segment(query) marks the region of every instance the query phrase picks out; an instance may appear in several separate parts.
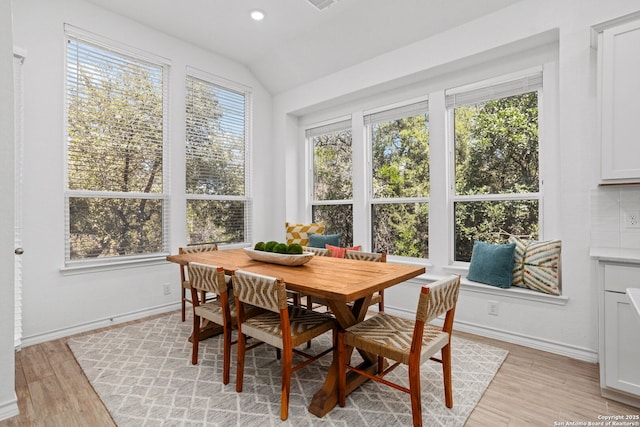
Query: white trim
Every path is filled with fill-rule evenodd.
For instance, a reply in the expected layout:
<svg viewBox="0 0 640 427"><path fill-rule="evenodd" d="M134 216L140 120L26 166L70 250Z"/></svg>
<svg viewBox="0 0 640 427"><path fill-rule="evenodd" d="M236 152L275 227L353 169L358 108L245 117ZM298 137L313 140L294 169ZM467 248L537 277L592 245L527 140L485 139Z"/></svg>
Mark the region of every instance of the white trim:
<svg viewBox="0 0 640 427"><path fill-rule="evenodd" d="M64 266L60 268L60 272L64 275L70 275L91 273L116 270L137 267L144 267L152 265L166 264L166 257L170 253L163 253L147 256L113 257L95 259L71 261Z"/></svg>
<svg viewBox="0 0 640 427"><path fill-rule="evenodd" d="M26 50L14 47L13 52L14 87L14 180L14 248L23 248L23 208L24 134L24 82L23 69L26 58ZM22 256L16 255L14 259L14 349L21 349L22 325L22 305L23 269Z"/></svg>
<svg viewBox="0 0 640 427"><path fill-rule="evenodd" d="M115 41L109 38L97 35L65 23L64 28L64 93L63 123L64 151L64 194L65 240L64 265L60 271L83 270L95 270L87 264L95 264L98 270L103 269L105 265L117 265L130 264L130 257L122 261L107 261L103 259L87 258L83 260L83 265L71 259L70 222L70 198L80 198L95 197L104 199L115 198L161 200L162 204L162 249L163 253L169 250L171 189L170 124L170 90L169 86L171 70L171 61L159 56ZM70 60L68 46L72 39L83 45L92 45L111 54L127 57L139 63L159 68L162 75L162 186L161 192L148 193L128 192L113 192L78 190L69 189L69 143L68 126L69 120L68 113L69 109L68 78ZM157 256L157 254L142 254L148 256ZM109 258L120 258L120 255Z"/></svg>
<svg viewBox="0 0 640 427"><path fill-rule="evenodd" d="M14 391L12 398L4 402L0 403L0 421L8 419L15 416L19 414L18 400L16 395Z"/></svg>
<svg viewBox="0 0 640 427"><path fill-rule="evenodd" d="M562 294L558 296L524 288L518 287L502 288L471 281L462 276L460 289L462 293L471 292L503 297L503 298L524 300L555 305L566 305L570 298ZM445 275L426 273L408 281L415 283L421 286L427 285L438 280L442 279ZM406 262L406 259L399 257L391 257L387 260L399 264L424 265L428 270L431 265L420 261L419 259L413 258L413 262ZM454 267L448 266L444 270L454 274L465 275L469 267Z"/></svg>
<svg viewBox="0 0 640 427"><path fill-rule="evenodd" d="M448 89L446 89L446 95L456 95L464 92L468 92L493 86L528 78L536 74L541 74L543 71L543 66L539 65L515 72L502 75L488 79Z"/></svg>
<svg viewBox="0 0 640 427"><path fill-rule="evenodd" d="M180 304L176 302L122 314L111 317L74 325L69 327L61 328L23 338L23 345L28 346L42 343L101 328L115 325L130 321L142 319L151 316L170 312L180 309Z"/></svg>
<svg viewBox="0 0 640 427"><path fill-rule="evenodd" d="M112 39L79 28L67 23L64 24L65 42L65 47L70 37L79 39L86 43L93 44L107 51L128 56L133 56L138 60L149 62L167 69L167 75L168 70L171 66L171 61L166 58L132 46L118 42ZM66 52L65 57L66 60Z"/></svg>
<svg viewBox="0 0 640 427"><path fill-rule="evenodd" d="M241 93L246 96L252 93L252 87L244 85L235 81L210 73L198 69L190 66L186 66L186 75L206 82L212 84L219 86L224 89Z"/></svg>
<svg viewBox="0 0 640 427"><path fill-rule="evenodd" d="M425 102L429 102L429 94L405 100L366 110L363 110L362 114L364 117L373 115L378 113L396 109L409 106L413 104L416 104Z"/></svg>

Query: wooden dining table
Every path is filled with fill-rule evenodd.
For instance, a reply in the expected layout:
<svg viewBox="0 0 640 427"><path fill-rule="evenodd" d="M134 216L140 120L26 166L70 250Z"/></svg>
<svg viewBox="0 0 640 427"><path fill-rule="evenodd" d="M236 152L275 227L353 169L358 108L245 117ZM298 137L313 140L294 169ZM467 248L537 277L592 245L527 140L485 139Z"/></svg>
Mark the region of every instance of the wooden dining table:
<svg viewBox="0 0 640 427"><path fill-rule="evenodd" d="M374 293L425 273L424 266L372 262L320 256L315 256L306 264L299 266L287 266L251 260L244 249L232 249L167 256L168 261L185 265L192 261L221 267L229 274L238 269L280 278L285 282L286 288L300 293L324 299L335 317L340 328L346 329L364 319ZM314 394L308 410L320 418L330 411L338 402L338 381L337 350L334 350L332 363L329 368L323 386ZM377 370L377 358L373 355L360 351L363 361L359 367L372 373ZM347 380L347 394L368 379L350 371Z"/></svg>

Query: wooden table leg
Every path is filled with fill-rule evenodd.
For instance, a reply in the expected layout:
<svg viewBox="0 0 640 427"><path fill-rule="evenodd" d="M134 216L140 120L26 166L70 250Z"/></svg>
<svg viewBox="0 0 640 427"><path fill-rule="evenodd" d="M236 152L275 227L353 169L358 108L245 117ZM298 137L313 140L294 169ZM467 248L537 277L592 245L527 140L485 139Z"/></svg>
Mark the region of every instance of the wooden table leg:
<svg viewBox="0 0 640 427"><path fill-rule="evenodd" d="M331 410L338 402L338 380L337 349L333 350L333 359L324 382L322 388L315 393L308 409L311 413L319 417L323 416ZM355 302L353 307L333 301L328 301L330 308L338 321L340 327L344 329L363 320L368 309L371 299L371 295ZM347 395L369 379L354 372L347 372ZM362 354L365 360L357 367L374 375L377 371L377 359L366 354ZM353 348L347 350L347 359L349 359L353 351Z"/></svg>
<svg viewBox="0 0 640 427"><path fill-rule="evenodd" d="M199 337L200 341L222 334L223 330L223 327L212 322L208 322L201 327ZM189 342L192 342L192 335L188 339Z"/></svg>

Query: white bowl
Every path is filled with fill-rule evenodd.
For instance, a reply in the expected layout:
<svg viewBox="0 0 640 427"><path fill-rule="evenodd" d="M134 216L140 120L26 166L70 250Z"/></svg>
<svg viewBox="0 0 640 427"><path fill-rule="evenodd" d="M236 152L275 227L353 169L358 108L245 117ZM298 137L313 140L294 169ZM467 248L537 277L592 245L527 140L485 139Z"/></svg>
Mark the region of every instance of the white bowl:
<svg viewBox="0 0 640 427"><path fill-rule="evenodd" d="M254 260L259 261L283 265L290 266L297 266L305 264L312 259L315 254L311 252L305 252L296 255L290 254L283 254L256 250L249 248L244 248L245 251L250 258Z"/></svg>

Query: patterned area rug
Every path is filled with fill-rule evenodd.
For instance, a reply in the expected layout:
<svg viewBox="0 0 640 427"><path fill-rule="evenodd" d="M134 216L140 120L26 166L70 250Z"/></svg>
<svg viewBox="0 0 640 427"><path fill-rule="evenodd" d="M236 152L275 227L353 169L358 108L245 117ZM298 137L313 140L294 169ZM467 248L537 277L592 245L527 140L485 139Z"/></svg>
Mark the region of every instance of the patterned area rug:
<svg viewBox="0 0 640 427"><path fill-rule="evenodd" d="M222 385L222 337L209 338L200 344L199 365L191 365L189 337L191 333L191 321L181 322L179 313L68 340L68 344L87 377L119 426L293 426L369 426L412 425L409 395L370 380L349 395L344 409L337 406L321 419L308 412L307 408L315 391L320 388L331 360L331 354L293 374L288 421L282 422L279 417L281 369L273 348L263 345L247 352L243 393L235 392L235 345L232 350L231 383ZM463 426L507 355L507 351L453 336L452 352L454 407L448 410L444 404L441 364L429 361L422 365L422 397L424 426ZM311 352L318 352L330 345L330 334L313 341ZM400 366L386 378L406 384L406 367Z"/></svg>

